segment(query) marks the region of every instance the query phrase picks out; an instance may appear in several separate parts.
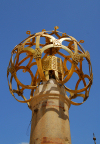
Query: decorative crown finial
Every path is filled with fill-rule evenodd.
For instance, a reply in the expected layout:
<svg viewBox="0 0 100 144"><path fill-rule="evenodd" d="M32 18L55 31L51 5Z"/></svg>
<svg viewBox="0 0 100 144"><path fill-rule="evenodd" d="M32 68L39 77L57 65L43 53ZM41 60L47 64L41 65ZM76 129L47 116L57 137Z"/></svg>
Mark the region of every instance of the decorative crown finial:
<svg viewBox="0 0 100 144"><path fill-rule="evenodd" d="M9 87L11 93L17 101L25 103L26 101L27 103L33 98L34 92L34 90L37 88L41 81L47 81L51 78L55 78L58 83L65 87L65 90L70 93L70 97L68 99L72 105L79 105L83 103L89 96L90 87L91 87L93 79L92 67L91 65L90 56L89 52L84 50L80 43L81 43L85 42L83 40L77 41L74 37L70 36L65 33L62 33L56 30L59 28L60 27L56 26L54 28L55 30L50 32L49 32L44 29L41 32L33 34L32 35L30 31L25 32L30 35L29 37L24 40L13 49L11 54L12 54L7 71L7 75ZM30 74L31 78L31 83L30 85L26 85L19 80L16 73L20 70L21 68L25 74L26 71ZM75 89L71 89L65 86L65 85L69 80L72 76L74 72L78 75L78 79L75 86ZM89 67L89 74L84 73L83 71L82 64L84 60L88 63ZM23 94L25 89L29 89L31 90L30 97L27 101L26 97ZM71 100L75 98L80 96L80 97L83 97L83 102L79 103L76 103ZM12 84L13 78L14 78L17 84L17 88L13 90ZM22 101L15 98L14 93L16 93L21 96L24 100ZM83 82L84 86L83 88L79 89L78 88L79 85L81 81ZM24 59L20 60L20 58L23 53L26 53L26 57ZM71 67L72 68L68 69L67 64L67 62L71 63ZM37 69L35 74L33 74L35 64L36 66L37 64ZM45 38L45 42L41 42L41 38ZM60 50L64 49L66 53L62 53ZM27 65L23 65L23 64L26 60L30 60L25 64ZM63 45L64 40L67 44L68 45ZM15 56L13 62L12 60L12 56ZM63 60L57 56L63 57ZM11 74L10 79L9 78L9 74ZM87 82L85 79L88 79L88 84Z"/></svg>

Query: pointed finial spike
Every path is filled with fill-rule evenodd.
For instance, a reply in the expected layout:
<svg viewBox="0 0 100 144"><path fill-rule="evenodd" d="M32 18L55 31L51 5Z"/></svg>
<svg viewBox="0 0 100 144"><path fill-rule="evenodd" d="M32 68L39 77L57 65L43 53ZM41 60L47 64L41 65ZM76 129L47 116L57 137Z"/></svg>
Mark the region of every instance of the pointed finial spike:
<svg viewBox="0 0 100 144"><path fill-rule="evenodd" d="M96 138L93 132L93 139L95 144L96 144Z"/></svg>

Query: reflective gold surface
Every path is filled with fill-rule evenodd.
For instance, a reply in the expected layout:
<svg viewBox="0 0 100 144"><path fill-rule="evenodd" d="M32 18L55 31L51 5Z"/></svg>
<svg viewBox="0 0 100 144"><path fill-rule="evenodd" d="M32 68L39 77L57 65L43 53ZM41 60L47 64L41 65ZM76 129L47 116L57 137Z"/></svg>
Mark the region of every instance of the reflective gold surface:
<svg viewBox="0 0 100 144"><path fill-rule="evenodd" d="M11 58L8 66L7 73L7 74L9 89L11 93L17 101L29 104L30 101L34 94L34 89L36 89L42 80L42 82L44 82L48 81L50 77L50 74L54 77L59 84L65 87L66 91L70 93L69 101L72 103L70 104L79 105L81 104L88 98L93 79L92 67L91 65L90 56L89 52L84 50L84 48L79 44L84 42L83 40L77 41L74 37L70 36L65 33L62 33L56 30L60 27L56 26L53 31L47 31L44 29L40 32L31 35L30 31L25 32L30 36L24 40L13 49L11 53ZM18 78L17 75L17 71L21 70L22 68L24 73L27 72L30 74L31 78L31 83L30 85L26 85L21 82ZM73 75L73 73L76 73L79 77L76 83L75 88L76 89L71 89L65 86L64 84L68 82ZM25 89L30 89L31 91L30 98L27 100L23 94L23 93ZM89 72L88 74L83 72L83 62L86 61L88 65ZM75 98L80 96L84 98L82 103L76 103L71 100ZM17 88L15 89L12 88L12 84L13 78L14 78L17 84ZM16 93L24 99L23 101L19 100L15 98L14 93ZM36 64L37 66L37 70L34 76L32 69ZM78 88L79 85L81 81L83 82L84 86L83 88L79 89ZM24 57L21 61L20 58L23 53L26 53L26 57ZM23 64L28 58L29 60L28 64L24 65ZM71 65L71 67L69 70L67 66L68 61ZM59 50L64 50L65 52L64 53ZM42 39L43 37L45 41L41 41ZM85 79L88 79L88 84L87 82ZM11 75L9 78L9 74ZM58 58L61 57L63 58Z"/></svg>

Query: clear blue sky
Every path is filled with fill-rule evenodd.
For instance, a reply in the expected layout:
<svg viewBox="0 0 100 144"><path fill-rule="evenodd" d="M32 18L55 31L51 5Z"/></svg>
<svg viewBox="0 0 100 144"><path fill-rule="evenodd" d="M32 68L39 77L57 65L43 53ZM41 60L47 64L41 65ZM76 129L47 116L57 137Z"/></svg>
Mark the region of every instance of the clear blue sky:
<svg viewBox="0 0 100 144"><path fill-rule="evenodd" d="M31 112L28 108L26 104L22 104L17 102L12 96L9 91L6 75L7 68L11 54L11 52L15 45L19 44L21 41L27 37L26 32L28 30L30 30L32 34L41 31L44 29L49 30L53 30L55 26L59 26L59 31L64 32L75 37L78 41L82 39L86 42L82 45L84 49L90 51L91 61L94 75L93 84L90 91L90 96L84 104L80 106L71 106L69 111L70 121L71 134L72 144L93 144L93 131L97 139L97 144L100 144L100 103L99 105L100 99L100 81L99 83L100 77L100 34L100 0L28 0L0 0L0 42L1 46L0 50L0 90L1 94L0 107L0 144L28 144L30 137L30 126L28 132L28 137L27 134L27 129L29 125L31 118Z"/></svg>

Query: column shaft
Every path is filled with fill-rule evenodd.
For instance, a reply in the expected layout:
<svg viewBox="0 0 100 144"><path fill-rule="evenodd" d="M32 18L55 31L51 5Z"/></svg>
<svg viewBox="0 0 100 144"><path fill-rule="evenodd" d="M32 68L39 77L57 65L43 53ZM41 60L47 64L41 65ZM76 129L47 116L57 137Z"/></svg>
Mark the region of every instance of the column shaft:
<svg viewBox="0 0 100 144"><path fill-rule="evenodd" d="M66 97L66 95L65 91L63 87L58 85L58 84L55 80L51 79L46 85L46 83L41 85L36 89L34 97L35 96L42 95L44 94L50 96L48 95L52 95L53 99L51 98L52 99L43 100L36 105L34 107L34 99L30 102L32 109L32 120L31 129L30 144L67 144L71 144L70 130L69 119L69 115L68 111L70 106L70 103L65 103L61 100L59 99L55 99L55 97L54 93L62 95Z"/></svg>

